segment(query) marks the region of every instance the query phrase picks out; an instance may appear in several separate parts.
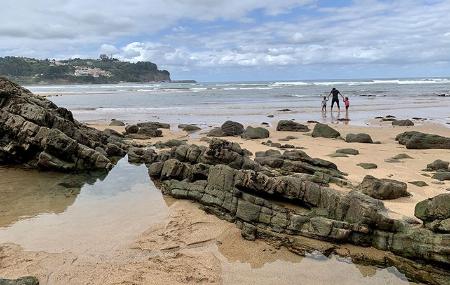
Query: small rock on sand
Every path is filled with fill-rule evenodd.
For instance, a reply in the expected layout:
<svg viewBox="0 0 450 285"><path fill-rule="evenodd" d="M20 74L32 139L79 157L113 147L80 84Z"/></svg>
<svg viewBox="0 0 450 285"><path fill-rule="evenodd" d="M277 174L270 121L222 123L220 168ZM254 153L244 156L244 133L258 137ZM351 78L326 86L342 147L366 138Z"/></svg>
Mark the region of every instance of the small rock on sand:
<svg viewBox="0 0 450 285"><path fill-rule="evenodd" d="M300 132L307 132L310 130L308 126L289 120L281 120L280 122L279 120L277 127L277 131L281 131Z"/></svg>
<svg viewBox="0 0 450 285"><path fill-rule="evenodd" d="M336 153L340 153L352 155L358 155L359 153L359 151L355 149L349 148L344 148L342 149L338 149L337 148Z"/></svg>
<svg viewBox="0 0 450 285"><path fill-rule="evenodd" d="M359 166L363 168L364 169L375 169L379 167L374 163L360 163L356 165Z"/></svg>
<svg viewBox="0 0 450 285"><path fill-rule="evenodd" d="M407 182L409 183L419 187L424 187L429 185L425 182L423 181L409 181L411 182Z"/></svg>

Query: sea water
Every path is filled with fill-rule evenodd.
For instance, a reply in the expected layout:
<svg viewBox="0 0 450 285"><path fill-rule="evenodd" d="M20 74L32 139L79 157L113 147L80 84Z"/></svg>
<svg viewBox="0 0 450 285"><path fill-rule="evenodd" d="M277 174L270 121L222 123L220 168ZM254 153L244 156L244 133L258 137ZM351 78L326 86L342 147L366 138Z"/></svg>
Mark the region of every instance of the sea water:
<svg viewBox="0 0 450 285"><path fill-rule="evenodd" d="M422 117L440 123L450 123L450 78L420 78L413 79L314 81L262 82L196 83L132 83L95 85L27 86L33 92L50 95L49 99L59 105L70 109L77 119L85 122L98 121L108 121L113 118L131 122L158 120L175 124L180 123L194 123L203 126L217 125L229 119L251 124L258 124L264 121L270 121L267 115L275 115L276 119L295 119L300 121L313 120L325 122L338 122L338 119L347 117L354 124L365 124L367 120L376 116L393 115L402 118ZM335 112L330 114L330 102L326 113L321 112L322 97L328 95L332 87L336 87L343 95L350 97L350 109L348 114ZM291 111L280 111L287 108Z"/></svg>

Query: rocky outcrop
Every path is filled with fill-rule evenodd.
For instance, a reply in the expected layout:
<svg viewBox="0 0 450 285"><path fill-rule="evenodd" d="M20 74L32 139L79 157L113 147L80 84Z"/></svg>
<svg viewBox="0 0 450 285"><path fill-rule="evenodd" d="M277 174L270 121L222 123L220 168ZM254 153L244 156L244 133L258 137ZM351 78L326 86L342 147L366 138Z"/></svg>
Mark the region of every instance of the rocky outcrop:
<svg viewBox="0 0 450 285"><path fill-rule="evenodd" d="M277 131L281 131L300 132L307 132L310 130L308 126L289 120L282 120L280 121L279 121L276 129Z"/></svg>
<svg viewBox="0 0 450 285"><path fill-rule="evenodd" d="M112 168L111 156L118 154L123 155L126 148L119 137L110 135L86 126L74 120L71 112L66 109L57 106L49 100L38 96L6 79L0 78L0 164L22 164L35 168L64 171L107 169ZM116 149L110 152L111 154L99 150Z"/></svg>
<svg viewBox="0 0 450 285"><path fill-rule="evenodd" d="M348 143L373 143L373 141L370 135L363 133L354 134L350 133L351 134L347 134L345 140Z"/></svg>
<svg viewBox="0 0 450 285"><path fill-rule="evenodd" d="M244 132L241 136L245 139L261 139L268 138L270 135L269 131L267 129L260 127L254 127L248 126Z"/></svg>
<svg viewBox="0 0 450 285"><path fill-rule="evenodd" d="M257 238L272 239L298 253L299 246L295 241L302 237L318 239L338 244L347 243L363 246L371 246L384 251L389 251L396 255L386 254L391 262L399 266L411 278L434 284L445 284L440 280L446 280L450 273L444 269L450 265L450 246L445 235L417 225L389 217L383 203L359 191L341 192L328 187L334 183L351 188L344 175L332 162L312 158L300 150L286 151L270 150L256 153L254 161L249 157L250 153L237 144L218 139L212 139L209 146L183 145L159 153L153 157L153 163L148 164L150 175L161 182L163 192L176 198L193 200L201 204L204 210L236 224L241 228L243 237L252 240ZM382 187L396 193L401 182L381 181ZM420 260L435 264L433 266L424 266L414 260ZM446 224L443 219L438 228L442 229Z"/></svg>
<svg viewBox="0 0 450 285"><path fill-rule="evenodd" d="M231 121L227 121L222 124L221 129L225 137L226 136L236 136L241 135L244 131L244 126L241 124L237 122Z"/></svg>
<svg viewBox="0 0 450 285"><path fill-rule="evenodd" d="M409 132L405 132L397 135L396 139L400 144L405 145L409 149L450 149L450 138L432 134L423 133L415 131L411 131Z"/></svg>
<svg viewBox="0 0 450 285"><path fill-rule="evenodd" d="M365 194L376 199L385 200L397 199L398 198L411 196L407 191L407 184L396 180L388 179L379 179L374 177L370 175L364 177L362 182L358 188Z"/></svg>
<svg viewBox="0 0 450 285"><path fill-rule="evenodd" d="M336 130L325 124L317 123L314 128L312 133L312 137L317 137L332 138L336 138L340 137L341 134Z"/></svg>

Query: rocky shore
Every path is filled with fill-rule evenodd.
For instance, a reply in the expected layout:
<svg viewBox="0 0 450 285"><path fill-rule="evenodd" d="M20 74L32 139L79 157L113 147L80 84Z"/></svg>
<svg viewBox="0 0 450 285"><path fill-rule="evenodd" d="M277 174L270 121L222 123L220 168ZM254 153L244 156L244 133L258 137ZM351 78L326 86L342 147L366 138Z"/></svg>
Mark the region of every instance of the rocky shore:
<svg viewBox="0 0 450 285"><path fill-rule="evenodd" d="M367 175L357 183L348 179L348 174L332 161L312 157L298 145L284 148L266 140L272 135L267 128L247 126L231 121L211 130L199 143L177 140L149 143L147 139L160 138L171 125L157 122L149 122L130 125L114 120L108 129L101 131L77 122L69 111L54 104L5 79L0 79L0 165L19 165L46 170L70 172L110 170L117 159L128 154L128 160L133 163L145 163L151 176L164 193L175 198L196 201L203 210L238 226L243 237L248 240L262 239L278 247L285 247L301 256L316 249L327 256L333 254L349 257L355 262L386 267L394 266L411 280L431 284L450 284L450 193L444 193L419 202L415 207L415 217L393 217L384 202L411 197L407 182ZM331 126L319 123L303 124L285 120L278 123L276 131L310 136L314 140L334 140L352 147L364 145L383 145L366 133L356 132L343 135ZM433 134L407 131L397 135L400 148L413 149L438 149L447 154L450 138ZM450 179L448 163L444 158L424 166L434 180L446 181ZM245 149L234 138L261 141L265 150ZM346 147L337 149L333 156L344 159L361 154L357 149ZM178 127L188 133L200 130L195 125L183 124ZM371 163L359 163L365 169L375 169L378 165ZM392 162L401 163L407 156L391 157ZM296 136L288 136L284 141L297 140ZM400 127L412 127L409 123ZM123 128L123 132L114 128Z"/></svg>

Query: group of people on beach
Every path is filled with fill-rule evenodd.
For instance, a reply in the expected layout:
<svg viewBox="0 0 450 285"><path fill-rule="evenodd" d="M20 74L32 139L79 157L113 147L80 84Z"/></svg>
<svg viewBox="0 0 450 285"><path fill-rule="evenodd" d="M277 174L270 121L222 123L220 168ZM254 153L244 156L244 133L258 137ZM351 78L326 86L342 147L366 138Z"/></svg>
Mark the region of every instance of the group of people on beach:
<svg viewBox="0 0 450 285"><path fill-rule="evenodd" d="M322 112L326 112L327 105L328 99L329 101L330 96L332 96L331 107L331 111L332 113L333 109L335 102L337 106L339 111L340 111L340 105L339 96L341 96L343 100L345 107L347 113L350 105L350 102L348 97L344 97L340 92L340 91L333 87L328 96L324 96L322 102Z"/></svg>

